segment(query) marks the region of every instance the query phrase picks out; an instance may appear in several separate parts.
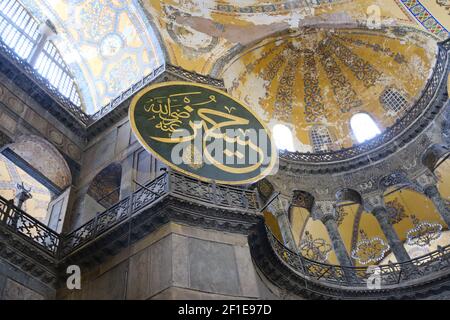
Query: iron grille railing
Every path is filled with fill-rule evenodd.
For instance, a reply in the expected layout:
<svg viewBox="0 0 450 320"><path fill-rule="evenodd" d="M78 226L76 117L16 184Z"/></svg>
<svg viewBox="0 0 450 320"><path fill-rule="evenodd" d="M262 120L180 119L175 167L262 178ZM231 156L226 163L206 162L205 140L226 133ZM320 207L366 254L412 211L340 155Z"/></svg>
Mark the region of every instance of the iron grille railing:
<svg viewBox="0 0 450 320"><path fill-rule="evenodd" d="M170 172L170 176L171 192L179 197L198 201L202 203L225 208L233 208L243 210L258 210L259 206L255 191L210 183L205 182L183 175L174 172Z"/></svg>
<svg viewBox="0 0 450 320"><path fill-rule="evenodd" d="M60 235L49 228L17 207L12 202L0 197L0 225L17 234L28 242L45 251L52 256L62 258L104 234L114 229L122 223L139 214L166 196L170 195L211 206L227 207L248 212L259 212L261 208L258 203L255 191L244 190L239 188L210 184L196 180L178 173L169 171L163 174L136 190L133 194L117 203L67 235ZM336 285L348 287L366 287L369 279L374 273L378 275L382 286L394 285L404 282L428 276L440 271L448 271L450 266L450 245L441 248L424 256L416 258L406 262L376 266L375 271L370 272L369 267L349 267L317 262L309 259L285 247L273 234L266 225L266 233L272 249L282 263L305 279L312 281L317 281L325 285Z"/></svg>
<svg viewBox="0 0 450 320"><path fill-rule="evenodd" d="M165 64L164 64L156 68L152 72L141 79L126 90L124 91L117 97L109 103L101 108L99 111L90 116L90 120L91 124L97 121L120 105L124 101L129 98L151 82L165 71Z"/></svg>
<svg viewBox="0 0 450 320"><path fill-rule="evenodd" d="M122 200L75 230L62 238L61 255L65 255L87 243L93 240L101 234L113 228L125 220L140 213L144 209L155 203L159 200L168 195L207 205L238 210L245 212L255 212L259 211L259 207L255 191L220 185L215 185L200 181L172 171L168 171L141 187L128 197Z"/></svg>
<svg viewBox="0 0 450 320"><path fill-rule="evenodd" d="M60 235L47 227L47 226L14 205L12 200L7 200L0 196L0 224L16 234L20 235L24 239L42 249L51 255L56 257L60 242Z"/></svg>
<svg viewBox="0 0 450 320"><path fill-rule="evenodd" d="M307 153L280 151L279 156L286 161L292 161L306 163L315 163L336 162L351 159L369 153L391 141L402 133L418 119L428 108L432 106L436 98L438 90L441 86L446 84L446 80L448 72L449 60L448 52L450 49L450 39L438 44L438 52L435 66L431 77L417 102L392 126L388 128L376 137L363 143L353 146L354 147L329 152Z"/></svg>
<svg viewBox="0 0 450 320"><path fill-rule="evenodd" d="M142 209L154 203L167 194L168 180L167 174L164 174L140 188L131 195L125 198L114 205L67 235L63 236L62 244L60 249L61 255L65 255L94 239L103 233L111 229L120 223L133 215Z"/></svg>
<svg viewBox="0 0 450 320"><path fill-rule="evenodd" d="M293 271L305 278L314 281L319 281L323 283L348 287L365 287L367 290L369 281L373 280L375 276L379 278L381 286L397 285L399 283L416 279L431 275L436 272L450 269L450 244L426 255L411 260L406 262L384 265L378 265L371 267L348 267L317 262L309 259L285 247L276 237L266 225L266 230L269 241L274 252L281 261Z"/></svg>
<svg viewBox="0 0 450 320"><path fill-rule="evenodd" d="M147 75L134 84L128 89L122 93L112 101L103 107L97 112L91 116L91 122L93 123L97 121L120 105L123 102L139 91L144 87L149 84L160 75L165 71L174 75L182 78L187 81L198 82L212 85L221 88L225 87L223 81L184 70L184 69L168 64L164 64L153 70L153 72Z"/></svg>

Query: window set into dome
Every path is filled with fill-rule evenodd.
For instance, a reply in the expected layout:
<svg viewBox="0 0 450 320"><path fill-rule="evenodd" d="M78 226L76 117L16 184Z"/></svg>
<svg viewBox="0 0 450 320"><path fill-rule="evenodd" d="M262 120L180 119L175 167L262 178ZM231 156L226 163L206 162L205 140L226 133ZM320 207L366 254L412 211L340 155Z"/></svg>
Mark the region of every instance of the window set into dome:
<svg viewBox="0 0 450 320"><path fill-rule="evenodd" d="M352 127L352 132L355 136L358 142L361 143L366 141L372 139L381 133L380 129L378 127L372 117L366 113L360 113L353 115L350 121L351 129Z"/></svg>
<svg viewBox="0 0 450 320"><path fill-rule="evenodd" d="M19 1L15 0L4 0L0 5L0 39L18 55L22 59L28 62L38 73L49 81L51 85L72 102L76 107L81 107L81 101L76 84L68 68L56 47L49 38L53 31L50 26L39 24Z"/></svg>
<svg viewBox="0 0 450 320"><path fill-rule="evenodd" d="M351 117L350 122L351 131L356 139L357 143L361 143L374 138L382 132L380 130L371 116L365 113L357 113ZM314 152L331 151L333 146L333 142L330 134L328 130L325 126L314 126L311 130L311 140ZM273 136L276 144L279 150L295 151L292 132L287 126L280 124L276 124L273 128Z"/></svg>
<svg viewBox="0 0 450 320"><path fill-rule="evenodd" d="M363 0L292 1L238 0L0 0L0 300L161 300L249 299L255 303L278 308L270 300L339 300L450 299L450 111L449 92L450 50L449 1ZM194 310L188 302L176 312L188 319Z"/></svg>

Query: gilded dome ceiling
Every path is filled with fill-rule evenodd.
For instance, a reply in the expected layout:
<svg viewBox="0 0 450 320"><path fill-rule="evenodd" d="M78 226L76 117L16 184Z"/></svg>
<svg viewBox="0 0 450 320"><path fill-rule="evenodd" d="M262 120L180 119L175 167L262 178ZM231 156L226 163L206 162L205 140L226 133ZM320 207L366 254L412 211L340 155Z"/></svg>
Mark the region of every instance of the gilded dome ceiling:
<svg viewBox="0 0 450 320"><path fill-rule="evenodd" d="M301 1L278 0L274 1L256 0L100 0L20 0L40 25L48 20L56 27L57 34L51 38L72 73L80 92L83 110L90 114L94 113L110 102L135 83L163 64L168 63L179 66L187 70L218 78L223 67L237 52L253 43L287 30L297 30L305 26L326 28L347 26L356 27L368 19L368 9L374 5L379 9L378 15L383 26L407 26L428 32L435 40L447 38L450 26L447 11L433 1L426 1L426 7L417 1L369 0L352 1L338 0L315 1L311 4ZM428 9L433 15L420 15Z"/></svg>
<svg viewBox="0 0 450 320"><path fill-rule="evenodd" d="M301 152L314 152L312 130L323 136L325 132L330 139L325 150L330 151L350 147L357 143L350 128L350 119L355 113L364 112L372 117L380 130L390 127L404 114L420 95L434 66L436 51L436 43L417 33L411 34L403 30L401 39L395 35L396 29L386 32L357 29L326 30L320 29L308 29L268 39L239 54L223 70L222 75L229 93L244 102L255 110L272 127L280 122L290 128L293 133L295 150Z"/></svg>

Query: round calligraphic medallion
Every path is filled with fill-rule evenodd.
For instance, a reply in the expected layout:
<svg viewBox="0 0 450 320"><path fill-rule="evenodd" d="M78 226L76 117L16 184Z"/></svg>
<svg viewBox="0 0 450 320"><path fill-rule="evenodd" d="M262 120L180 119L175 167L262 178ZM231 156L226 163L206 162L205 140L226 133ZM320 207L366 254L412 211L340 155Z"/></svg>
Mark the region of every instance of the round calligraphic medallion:
<svg viewBox="0 0 450 320"><path fill-rule="evenodd" d="M209 86L187 82L165 82L145 88L134 97L131 103L129 112L130 122L134 133L142 145L160 160L172 168L183 173L201 180L227 184L243 184L256 182L273 171L277 158L276 148L272 142L270 132L263 122L254 114L252 110L225 93Z"/></svg>

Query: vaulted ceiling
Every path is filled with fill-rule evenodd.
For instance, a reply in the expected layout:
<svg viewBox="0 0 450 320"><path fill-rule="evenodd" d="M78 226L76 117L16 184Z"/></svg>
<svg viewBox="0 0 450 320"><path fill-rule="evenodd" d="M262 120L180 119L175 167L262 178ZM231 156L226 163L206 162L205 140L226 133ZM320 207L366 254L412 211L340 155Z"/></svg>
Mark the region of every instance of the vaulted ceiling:
<svg viewBox="0 0 450 320"><path fill-rule="evenodd" d="M228 91L234 96L253 108L271 127L280 123L287 125L294 133L294 146L296 151L309 152L313 151L310 133L313 126L324 125L328 129L333 140L332 150L349 147L356 142L352 135L350 127L350 119L355 113L366 112L372 116L380 129L389 127L399 119L418 98L433 68L436 52L436 45L427 38L414 32L410 33L394 29L390 32L353 29L342 29L334 31L310 28L281 36L269 38L235 57L224 69L222 74ZM399 112L390 111L381 101L381 95L388 89L397 91L405 98L407 106Z"/></svg>
<svg viewBox="0 0 450 320"><path fill-rule="evenodd" d="M427 9L418 1L394 0L363 0L359 1L339 0L328 0L312 1L313 7L306 5L306 1L279 0L275 1L253 0L114 0L20 0L40 22L50 20L56 27L58 34L53 40L72 70L81 93L83 106L87 113L94 113L144 76L163 63L168 62L198 73L220 77L224 68L232 58L260 41L277 33L305 27L356 27L367 22L379 10L381 25L412 26L429 32L437 38L446 38L449 21L445 4L436 4L432 1L422 1L432 10L441 12L434 16L420 13Z"/></svg>

